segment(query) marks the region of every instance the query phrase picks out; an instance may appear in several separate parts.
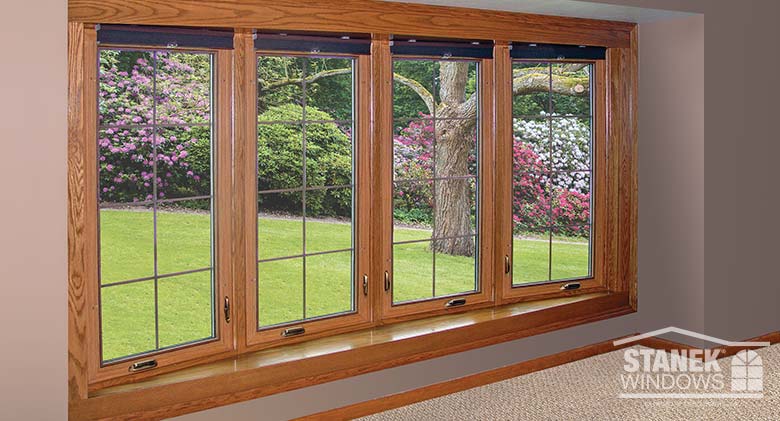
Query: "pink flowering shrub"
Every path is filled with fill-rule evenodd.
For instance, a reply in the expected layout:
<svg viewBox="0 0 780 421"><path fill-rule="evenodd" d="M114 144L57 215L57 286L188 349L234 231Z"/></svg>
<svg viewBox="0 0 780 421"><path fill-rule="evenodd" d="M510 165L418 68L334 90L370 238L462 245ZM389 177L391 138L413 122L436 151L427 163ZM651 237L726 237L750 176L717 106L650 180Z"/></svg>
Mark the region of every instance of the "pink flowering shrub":
<svg viewBox="0 0 780 421"><path fill-rule="evenodd" d="M101 51L98 148L100 200L104 202L135 202L153 200L156 186L157 199L210 195L210 185L210 65L208 55L158 52L154 57L150 52ZM156 121L158 128L155 133L152 124Z"/></svg>
<svg viewBox="0 0 780 421"><path fill-rule="evenodd" d="M513 217L518 231L533 231L546 232L548 226L555 225L555 233L576 236L587 236L590 222L590 180L587 173L567 172L550 174L550 157L544 153L549 143L549 128L537 127L546 124L541 122L532 122L528 124L515 124L516 134L513 147ZM433 177L433 156L434 128L431 120L414 120L407 126L400 129L393 139L395 191L394 204L394 218L402 222L430 224L432 220L433 194L433 185L432 181L404 182L398 180L427 180ZM573 137L573 142L561 142L562 135L553 140L561 151L553 157L557 168L582 168L582 163L587 161L589 129L570 122L562 122L561 131L565 130L568 137ZM470 165L476 165L476 156L470 156Z"/></svg>
<svg viewBox="0 0 780 421"><path fill-rule="evenodd" d="M393 140L393 164L395 180L430 180L433 176L433 158L434 126L432 120L415 120L400 130ZM394 187L394 218L403 222L428 224L432 223L433 197L433 181L411 182L400 182L396 183Z"/></svg>
<svg viewBox="0 0 780 421"><path fill-rule="evenodd" d="M552 164L556 169L575 170L587 169L589 165L589 128L574 121L555 119L553 123L553 159L551 165L549 150L549 135L550 129L546 121L516 121L513 151L513 217L517 231L534 232L546 232L548 226L552 225L556 234L576 236L588 236L590 220L590 175L586 172L558 172L551 174L549 170Z"/></svg>

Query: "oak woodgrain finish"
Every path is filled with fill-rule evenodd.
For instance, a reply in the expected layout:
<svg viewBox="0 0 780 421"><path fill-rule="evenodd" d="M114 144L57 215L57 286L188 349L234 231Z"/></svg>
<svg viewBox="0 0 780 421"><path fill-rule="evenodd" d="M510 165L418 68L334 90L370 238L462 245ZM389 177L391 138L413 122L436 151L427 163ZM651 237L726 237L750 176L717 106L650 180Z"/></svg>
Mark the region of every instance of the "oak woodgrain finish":
<svg viewBox="0 0 780 421"><path fill-rule="evenodd" d="M497 301L501 303L514 302L611 290L618 291L628 291L617 287L617 232L622 223L618 214L618 200L617 177L620 173L618 165L621 155L621 143L615 142L606 131L610 114L606 99L608 91L606 65L604 60L591 61L594 71L592 79L593 88L593 169L592 250L593 272L591 277L575 281L582 285L579 289L570 291L562 290L561 286L571 281L556 281L535 285L513 285L513 186L513 151L512 64L508 49L497 43L495 49L496 59L509 70L497 71L497 77L504 78L496 88L497 107L502 110L496 113L498 159L497 164L496 218L501 224L493 263L498 266L494 278L504 280L497 288ZM503 269L506 258L511 266L507 274Z"/></svg>
<svg viewBox="0 0 780 421"><path fill-rule="evenodd" d="M368 274L370 268L369 237L371 229L370 209L371 211L370 166L371 139L370 110L371 76L370 57L365 55L338 55L355 60L355 108L357 112L355 118L355 126L357 146L355 152L354 193L357 197L353 223L354 234L355 266L353 270L353 286L356 311L345 315L337 315L258 330L258 291L253 283L246 290L248 307L246 314L247 350L257 350L283 344L296 343L328 335L369 327L372 320L369 296L363 293L362 280L364 274ZM304 57L308 55L297 52L288 53L255 51L252 45L253 66L256 70L258 55L268 54ZM245 175L246 182L243 187L248 192L257 192L256 173ZM292 337L285 337L281 334L287 329L300 327L306 329L304 334ZM251 270L256 271L257 242L242 252L250 254L255 263ZM251 220L252 226L247 229L257 231L257 218ZM251 141L257 144L256 128ZM252 196L253 203L257 204L256 196ZM249 140L237 140L248 144ZM256 86L256 78L251 81ZM250 65L247 60L244 66ZM246 259L248 265L250 258Z"/></svg>
<svg viewBox="0 0 780 421"><path fill-rule="evenodd" d="M140 380L163 373L177 370L192 365L226 357L232 353L234 348L234 335L233 324L227 322L221 310L225 296L234 304L232 261L232 188L232 95L233 89L232 52L227 50L209 51L214 54L215 123L214 128L216 143L214 150L216 166L214 206L215 212L215 266L214 270L215 282L214 288L216 334L213 339L173 348L164 352L136 357L109 364L101 364L100 336L97 262L95 267L94 282L89 284L89 306L92 310L89 323L90 362L89 367L89 391ZM97 237L98 206L96 201L86 207L85 211L89 218L94 218L95 234L87 237L86 246L89 254L96 263L99 249ZM131 373L127 370L131 364L155 358L158 366L153 370ZM88 134L85 149L93 162L97 163L97 135L93 132ZM87 181L87 191L97 191L97 174L96 169ZM94 88L97 93L97 49L89 71L93 71L95 79ZM97 103L94 103L94 111L88 130L97 130Z"/></svg>
<svg viewBox="0 0 780 421"><path fill-rule="evenodd" d="M379 135L376 141L385 158L378 158L380 169L376 177L379 184L375 206L380 207L382 226L377 228L381 233L383 261L387 262L386 269L390 276L390 289L383 292L381 320L383 324L435 315L456 313L494 305L493 258L493 237L496 230L493 213L489 211L494 199L494 148L493 101L494 89L494 59L483 59L478 61L479 122L479 171L478 177L479 195L477 203L480 220L478 226L479 248L476 252L477 268L476 279L478 287L476 291L452 296L436 297L413 302L396 304L393 302L394 274L392 266L393 246L393 182L392 89L393 79L392 66L382 71L381 78L389 78L389 83L383 79L377 80L381 87L389 86L389 93L380 93L381 100L376 106L380 113L387 114L387 121L381 121ZM446 307L447 303L454 298L465 299L467 304L455 307Z"/></svg>
<svg viewBox="0 0 780 421"><path fill-rule="evenodd" d="M69 21L153 25L168 25L210 27L227 27L251 29L373 33L398 34L449 38L500 39L521 42L536 42L614 47L627 47L630 43L630 31L636 25L629 23L451 7L366 0L320 0L306 3L305 7L297 0L218 0L202 1L180 0L69 0Z"/></svg>
<svg viewBox="0 0 780 421"><path fill-rule="evenodd" d="M615 143L619 153L619 170L617 177L610 177L618 183L617 205L618 209L618 254L617 259L618 271L612 286L614 290L631 292L632 307L636 308L637 255L638 175L637 169L638 137L637 129L638 79L638 35L636 29L631 34L633 43L630 48L608 49L607 56L608 72L607 76L610 86L607 93L607 103L609 108L608 125L608 138Z"/></svg>
<svg viewBox="0 0 780 421"><path fill-rule="evenodd" d="M249 340L256 331L257 297L255 293L257 286L257 256L249 251L255 251L257 246L257 202L256 198L257 160L257 97L256 74L257 64L254 47L254 38L252 30L236 30L234 37L234 80L235 86L233 99L234 107L234 133L233 184L234 240L233 247L237 318L235 328L237 332L244 332L236 335L236 348L239 353L247 349Z"/></svg>
<svg viewBox="0 0 780 421"><path fill-rule="evenodd" d="M88 306L95 298L92 288L97 279L97 263L95 257L89 250L88 243L97 239L97 227L94 214L90 214L88 210L96 208L96 196L89 193L97 191L94 182L96 174L95 156L90 154L87 142L96 137L96 127L88 122L96 121L97 101L96 87L97 83L96 74L97 54L95 27L77 22L69 22L68 27L68 235L68 378L69 400L86 399L88 391L88 375L89 355L93 352L94 332L90 328L94 310Z"/></svg>
<svg viewBox="0 0 780 421"><path fill-rule="evenodd" d="M250 353L210 364L181 370L139 382L95 391L88 399L71 402L74 412L82 419L159 419L281 392L480 347L629 313L627 293L558 298L476 310L469 312L376 327L371 329Z"/></svg>

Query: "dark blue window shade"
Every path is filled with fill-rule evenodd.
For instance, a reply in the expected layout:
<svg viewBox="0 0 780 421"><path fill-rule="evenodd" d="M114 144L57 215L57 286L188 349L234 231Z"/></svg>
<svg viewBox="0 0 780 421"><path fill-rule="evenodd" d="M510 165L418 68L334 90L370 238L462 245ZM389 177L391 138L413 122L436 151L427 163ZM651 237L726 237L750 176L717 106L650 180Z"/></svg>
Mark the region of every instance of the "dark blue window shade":
<svg viewBox="0 0 780 421"><path fill-rule="evenodd" d="M124 45L147 47L186 48L233 49L233 30L216 30L193 28L161 27L128 25L100 25L97 32L97 40L99 44Z"/></svg>
<svg viewBox="0 0 780 421"><path fill-rule="evenodd" d="M325 36L269 34L258 34L255 43L255 49L265 51L276 51L299 52L317 54L348 54L361 55L370 53L370 40L353 38L349 36Z"/></svg>
<svg viewBox="0 0 780 421"><path fill-rule="evenodd" d="M454 41L452 42L426 41L411 39L396 39L392 41L391 52L394 55L427 56L432 56L446 58L461 58L488 59L493 57L493 43L489 41L480 41L468 42Z"/></svg>
<svg viewBox="0 0 780 421"><path fill-rule="evenodd" d="M510 54L512 58L521 59L543 59L552 60L569 59L592 60L600 60L605 59L606 51L605 47L578 46L572 45L536 44L530 43L514 43L511 48Z"/></svg>

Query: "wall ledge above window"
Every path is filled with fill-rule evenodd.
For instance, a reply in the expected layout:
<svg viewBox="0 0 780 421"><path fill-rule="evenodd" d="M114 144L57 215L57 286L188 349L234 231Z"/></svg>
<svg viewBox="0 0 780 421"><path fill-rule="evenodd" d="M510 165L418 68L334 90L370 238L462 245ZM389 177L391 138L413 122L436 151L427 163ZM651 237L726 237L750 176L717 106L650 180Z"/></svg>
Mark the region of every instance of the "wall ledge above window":
<svg viewBox="0 0 780 421"><path fill-rule="evenodd" d="M71 404L70 415L73 419L129 418L138 419L155 419L174 416L247 400L463 351L623 315L635 312L629 301L629 294L604 292L525 302L387 325L269 349L175 371L133 383L108 387L91 392L89 398Z"/></svg>

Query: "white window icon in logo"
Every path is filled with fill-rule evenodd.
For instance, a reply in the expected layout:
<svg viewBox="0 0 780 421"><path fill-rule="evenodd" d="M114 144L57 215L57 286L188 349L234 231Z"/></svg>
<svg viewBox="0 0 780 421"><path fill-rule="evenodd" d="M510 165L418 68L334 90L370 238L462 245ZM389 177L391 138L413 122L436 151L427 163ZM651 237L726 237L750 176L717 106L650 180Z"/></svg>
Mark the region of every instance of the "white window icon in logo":
<svg viewBox="0 0 780 421"><path fill-rule="evenodd" d="M763 369L761 357L755 352L751 350L742 350L735 355L731 361L731 390L735 392L759 392L763 391Z"/></svg>

